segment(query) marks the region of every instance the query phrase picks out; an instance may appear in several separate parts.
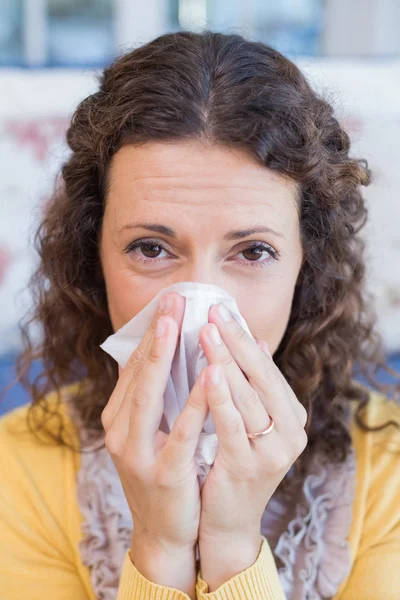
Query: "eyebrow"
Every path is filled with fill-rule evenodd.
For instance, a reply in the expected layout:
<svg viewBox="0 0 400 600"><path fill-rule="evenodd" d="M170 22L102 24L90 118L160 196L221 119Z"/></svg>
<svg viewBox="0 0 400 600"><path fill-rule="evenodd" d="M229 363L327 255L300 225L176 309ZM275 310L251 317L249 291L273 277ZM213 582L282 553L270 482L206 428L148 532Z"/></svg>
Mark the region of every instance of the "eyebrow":
<svg viewBox="0 0 400 600"><path fill-rule="evenodd" d="M282 238L286 237L283 234L265 226L257 226L249 229L232 231L227 233L224 237L224 239L230 241L244 238L256 233L269 233ZM120 232L129 229L143 228L158 233L163 234L172 238L177 238L176 232L171 228L160 224L146 223L138 223L134 224L127 224L120 229Z"/></svg>

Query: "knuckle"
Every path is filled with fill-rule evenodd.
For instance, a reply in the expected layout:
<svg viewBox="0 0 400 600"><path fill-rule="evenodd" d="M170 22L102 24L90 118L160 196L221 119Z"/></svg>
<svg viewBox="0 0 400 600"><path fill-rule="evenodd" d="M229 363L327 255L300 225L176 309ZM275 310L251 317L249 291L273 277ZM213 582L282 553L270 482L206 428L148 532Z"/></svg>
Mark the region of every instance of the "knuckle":
<svg viewBox="0 0 400 600"><path fill-rule="evenodd" d="M227 367L231 366L234 362L232 355L230 353L226 353L228 354L225 354L220 358L219 363L222 367Z"/></svg>
<svg viewBox="0 0 400 600"><path fill-rule="evenodd" d="M226 420L225 426L227 433L230 437L233 436L237 436L241 434L243 429L243 422L241 416L234 416Z"/></svg>
<svg viewBox="0 0 400 600"><path fill-rule="evenodd" d="M214 406L224 406L224 404L228 404L230 401L230 399L228 395L221 391L217 391L216 393L215 391L215 396L212 397L211 401ZM208 377L210 373L207 373L206 377Z"/></svg>
<svg viewBox="0 0 400 600"><path fill-rule="evenodd" d="M128 368L132 370L136 369L137 365L139 364L143 357L143 351L142 349L139 345L135 350L130 356L128 360L128 365L127 363Z"/></svg>
<svg viewBox="0 0 400 600"><path fill-rule="evenodd" d="M138 479L143 480L145 479L146 468L144 464L139 455L132 455L132 452L128 458L127 456L127 461L126 465L130 475L134 476Z"/></svg>
<svg viewBox="0 0 400 600"><path fill-rule="evenodd" d="M131 478L135 478L139 480L145 480L148 474L150 469L149 465L146 465L139 452L131 452L124 440L121 440L121 436L115 431L109 431L105 437L105 445L112 459L118 461L118 465L122 467L124 471L128 473Z"/></svg>
<svg viewBox="0 0 400 600"><path fill-rule="evenodd" d="M107 449L109 453L112 457L118 457L118 458L122 456L123 449L123 445L119 436L115 435L114 431L109 430L106 435L104 441Z"/></svg>
<svg viewBox="0 0 400 600"><path fill-rule="evenodd" d="M204 401L202 395L198 393L191 393L188 398L186 406L190 406L189 407L194 409L197 411L201 410L202 412L204 409Z"/></svg>
<svg viewBox="0 0 400 600"><path fill-rule="evenodd" d="M282 474L287 472L290 468L293 462L285 451L281 450L280 452L274 452L274 454L269 456L266 462L266 467L269 474L276 475Z"/></svg>
<svg viewBox="0 0 400 600"><path fill-rule="evenodd" d="M264 363L262 370L264 379L267 380L271 380L271 378L279 379L278 378L278 374L277 372L278 370L274 362L270 360L270 361L265 360Z"/></svg>
<svg viewBox="0 0 400 600"><path fill-rule="evenodd" d="M308 442L308 438L307 434L303 428L296 437L296 444L295 448L297 457L298 456L303 452L306 447Z"/></svg>
<svg viewBox="0 0 400 600"><path fill-rule="evenodd" d="M149 351L147 358L148 363L155 365L159 364L161 356L160 350L156 346L152 345Z"/></svg>
<svg viewBox="0 0 400 600"><path fill-rule="evenodd" d="M260 481L260 474L259 469L257 469L254 465L248 468L247 476L247 479L252 482L256 482Z"/></svg>
<svg viewBox="0 0 400 600"><path fill-rule="evenodd" d="M149 405L151 401L151 395L150 391L146 389L139 385L137 385L132 399L132 403L135 409L139 410L145 410Z"/></svg>
<svg viewBox="0 0 400 600"><path fill-rule="evenodd" d="M299 407L300 417L300 421L303 428L305 427L307 422L308 416L307 410L305 408L302 404L299 404L300 408Z"/></svg>
<svg viewBox="0 0 400 600"><path fill-rule="evenodd" d="M176 442L181 443L187 443L190 439L190 434L188 430L184 425L184 424L178 421L176 421L176 425L171 432Z"/></svg>
<svg viewBox="0 0 400 600"><path fill-rule="evenodd" d="M216 395L212 402L216 406L222 406L229 403L229 399L225 394L221 393Z"/></svg>
<svg viewBox="0 0 400 600"><path fill-rule="evenodd" d="M107 431L110 423L109 407L107 404L106 407L102 410L100 418L101 419L101 423L103 427L104 430Z"/></svg>
<svg viewBox="0 0 400 600"><path fill-rule="evenodd" d="M249 337L246 331L238 324L238 327L236 333L237 340L241 342L246 341L250 338Z"/></svg>
<svg viewBox="0 0 400 600"><path fill-rule="evenodd" d="M248 407L252 408L259 404L260 403L260 399L258 394L253 387L250 392L251 393L241 395L241 404Z"/></svg>

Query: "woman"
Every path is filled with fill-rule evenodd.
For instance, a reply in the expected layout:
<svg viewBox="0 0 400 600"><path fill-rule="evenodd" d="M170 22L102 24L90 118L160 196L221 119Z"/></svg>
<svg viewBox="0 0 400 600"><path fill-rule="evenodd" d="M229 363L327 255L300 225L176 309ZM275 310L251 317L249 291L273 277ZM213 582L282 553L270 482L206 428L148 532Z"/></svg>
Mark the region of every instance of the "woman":
<svg viewBox="0 0 400 600"><path fill-rule="evenodd" d="M335 117L331 106L314 92L296 66L272 48L234 35L183 32L165 35L118 58L102 75L99 90L79 104L66 135L72 153L62 168L62 180L50 202L38 234L40 264L32 283L36 305L31 319L43 327L43 340L34 346L25 333L27 347L19 362L21 379L33 358L43 359L43 375L29 388L33 402L2 419L1 535L7 550L1 562L6 600L44 597L73 599L118 598L300 599L313 598L393 600L400 589L399 451L400 445L400 409L382 393L373 375L385 361L364 292L363 245L358 235L368 215L359 187L371 182L367 162L349 157L349 138ZM159 430L164 392L185 308L185 299L175 292L160 310L123 372L98 345L144 308L160 290L180 281L211 282L234 296L258 346L236 322L213 306L199 338L208 360L169 436ZM215 423L220 447L200 494L193 456L208 410ZM353 380L356 366L376 389L372 392Z"/></svg>

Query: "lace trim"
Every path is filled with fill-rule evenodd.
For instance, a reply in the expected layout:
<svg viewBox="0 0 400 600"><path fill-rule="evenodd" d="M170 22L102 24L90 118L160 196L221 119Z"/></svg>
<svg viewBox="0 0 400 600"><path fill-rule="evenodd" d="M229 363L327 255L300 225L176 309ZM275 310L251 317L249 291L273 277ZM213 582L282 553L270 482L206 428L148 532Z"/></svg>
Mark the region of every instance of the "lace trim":
<svg viewBox="0 0 400 600"><path fill-rule="evenodd" d="M324 462L320 456L315 456L301 491L301 499L288 510L291 515L284 530L282 524L286 514L283 499L275 495L268 504L262 519L262 532L269 541L278 540L273 547L274 556L284 565L278 571L282 586L288 599L304 599L316 600L333 597L337 592L340 585L349 575L351 568L351 555L347 537L351 526L353 501L355 493L356 471L355 454L352 450L345 464L336 466Z"/></svg>
<svg viewBox="0 0 400 600"><path fill-rule="evenodd" d="M287 600L320 600L334 597L341 583L349 576L351 568L350 550L347 539L352 519L352 509L355 492L356 468L355 454L353 450L345 463L335 466L324 462L320 456L316 455L310 465L309 473L305 478L298 502L291 505L278 493L274 494L267 506L262 517L261 532L268 539L276 558L283 566L279 567L278 572ZM116 468L105 447L95 452L81 454L81 466L77 476L77 499L83 516L82 537L79 546L82 561L90 570L93 589L98 600L115 600L125 553L129 549L133 528L133 521ZM78 419L71 405L67 407L72 418ZM86 442L83 428L78 428L82 442ZM99 447L98 438L91 447Z"/></svg>

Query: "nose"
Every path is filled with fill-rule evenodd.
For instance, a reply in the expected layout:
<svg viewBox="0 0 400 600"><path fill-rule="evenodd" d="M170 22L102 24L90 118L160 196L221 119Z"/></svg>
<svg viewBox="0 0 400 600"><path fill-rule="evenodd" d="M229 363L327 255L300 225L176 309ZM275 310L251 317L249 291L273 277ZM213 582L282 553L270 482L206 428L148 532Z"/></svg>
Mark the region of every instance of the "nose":
<svg viewBox="0 0 400 600"><path fill-rule="evenodd" d="M212 285L223 289L229 294L235 296L238 291L238 281L227 272L223 267L223 261L210 254L207 255L204 251L189 257L182 267L176 270L170 283L180 283L187 282Z"/></svg>
<svg viewBox="0 0 400 600"><path fill-rule="evenodd" d="M228 281L226 277L211 277L208 275L200 277L198 276L193 276L181 277L174 279L169 285L180 283L195 283L205 285L211 285L221 289L228 294L233 297L237 297L238 293L238 286L232 284L234 283L232 280Z"/></svg>
<svg viewBox="0 0 400 600"><path fill-rule="evenodd" d="M206 284L214 285L223 287L223 278L215 266L211 266L211 264L205 261L190 264L179 272L179 282L188 282Z"/></svg>

